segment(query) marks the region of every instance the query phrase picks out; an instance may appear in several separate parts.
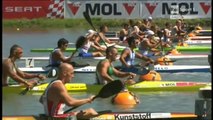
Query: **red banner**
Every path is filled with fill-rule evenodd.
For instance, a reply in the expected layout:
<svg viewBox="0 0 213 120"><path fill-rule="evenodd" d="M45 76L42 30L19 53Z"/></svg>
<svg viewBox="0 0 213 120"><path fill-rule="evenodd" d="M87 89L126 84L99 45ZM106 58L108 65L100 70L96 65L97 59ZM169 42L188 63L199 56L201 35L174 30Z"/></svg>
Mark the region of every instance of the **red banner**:
<svg viewBox="0 0 213 120"><path fill-rule="evenodd" d="M3 19L16 19L25 18L29 19L38 18L64 18L64 0L56 0L58 1L52 0L40 0L34 1L28 0L30 1L23 0L15 1L5 0L7 1L3 1L3 9L2 7L3 15Z"/></svg>

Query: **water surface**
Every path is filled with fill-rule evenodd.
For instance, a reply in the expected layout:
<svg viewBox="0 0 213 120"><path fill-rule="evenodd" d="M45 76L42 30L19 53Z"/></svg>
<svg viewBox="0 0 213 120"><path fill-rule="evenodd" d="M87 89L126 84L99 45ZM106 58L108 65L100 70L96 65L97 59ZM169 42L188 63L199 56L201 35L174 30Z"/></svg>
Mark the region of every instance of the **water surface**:
<svg viewBox="0 0 213 120"><path fill-rule="evenodd" d="M135 106L121 106L115 105L111 103L111 98L105 99L97 99L91 104L87 104L77 109L82 109L91 107L96 109L98 111L107 110L109 109L115 111L129 111L152 112L194 112L194 105L195 101L198 97L198 92L146 92L140 91L142 92L133 92L138 96L141 101L141 103ZM50 53L31 53L29 49L36 48L42 48L57 47L57 42L61 37L65 38L71 42L75 42L79 35L84 35L87 30L85 29L71 29L49 30L22 30L21 27L19 31L13 30L3 30L3 36L2 57L4 58L8 57L10 48L13 44L17 44L23 47L24 51L24 56L36 56L34 57L48 56ZM2 98L3 110L3 115L32 115L39 114L44 112L42 105L38 102L40 95L35 95L29 94L22 96L15 94L3 94ZM161 73L163 80L188 81L192 81L209 82L211 79L211 73ZM73 82L95 83L95 74L76 73ZM180 60L174 63L181 66L181 64L188 65L208 65L207 59L201 58L203 59L194 59ZM85 93L69 93L74 97L79 98L83 98L88 97L93 94ZM36 62L35 66L44 66L48 64L47 62ZM98 61L90 60L85 61L92 65L96 65ZM22 68L25 64L24 62L18 61L18 65ZM65 55L69 55L72 53L65 53ZM120 64L118 61L114 64Z"/></svg>

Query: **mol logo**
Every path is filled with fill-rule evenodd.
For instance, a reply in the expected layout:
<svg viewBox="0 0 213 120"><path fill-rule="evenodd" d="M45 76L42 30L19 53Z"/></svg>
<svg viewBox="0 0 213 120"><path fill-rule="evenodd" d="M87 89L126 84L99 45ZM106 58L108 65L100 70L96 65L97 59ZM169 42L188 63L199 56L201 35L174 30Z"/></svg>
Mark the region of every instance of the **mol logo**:
<svg viewBox="0 0 213 120"><path fill-rule="evenodd" d="M81 5L81 3L79 2L72 2L68 1L67 4L74 16L78 11L78 10Z"/></svg>
<svg viewBox="0 0 213 120"><path fill-rule="evenodd" d="M150 14L152 14L157 6L159 4L157 3L145 3L145 5L147 8Z"/></svg>
<svg viewBox="0 0 213 120"><path fill-rule="evenodd" d="M123 3L123 5L129 15L131 14L136 4L137 3Z"/></svg>
<svg viewBox="0 0 213 120"><path fill-rule="evenodd" d="M92 5L88 3L89 4L85 4L86 10L86 12L91 13L91 15L107 15L105 16L110 15L116 15L114 16L118 15L120 15L123 14L119 11L118 10L117 3L106 3L100 4L102 3L96 3Z"/></svg>
<svg viewBox="0 0 213 120"><path fill-rule="evenodd" d="M162 83L161 86L164 87L169 87L176 86L176 84L174 83Z"/></svg>
<svg viewBox="0 0 213 120"><path fill-rule="evenodd" d="M194 7L194 3L187 3L183 2L181 3L171 3L170 5L167 3L162 3L162 14L170 14L168 15L172 14L175 15L179 14L184 15L188 14L192 15L196 15L198 14L198 10L197 12Z"/></svg>
<svg viewBox="0 0 213 120"><path fill-rule="evenodd" d="M207 3L201 2L200 5L205 13L206 14L207 14L211 6L211 3Z"/></svg>

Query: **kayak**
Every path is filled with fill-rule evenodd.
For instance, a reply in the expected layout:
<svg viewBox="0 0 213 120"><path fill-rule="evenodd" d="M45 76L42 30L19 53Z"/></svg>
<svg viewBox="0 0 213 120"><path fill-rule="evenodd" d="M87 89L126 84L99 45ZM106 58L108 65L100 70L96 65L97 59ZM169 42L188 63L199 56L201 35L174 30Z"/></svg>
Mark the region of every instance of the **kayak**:
<svg viewBox="0 0 213 120"><path fill-rule="evenodd" d="M175 47L178 51L183 52L209 52L211 50L211 46L201 46L195 45L197 46L193 45L195 46L186 46L188 47L181 46L177 46ZM30 52L49 52L53 51L53 48L35 48L30 50L32 51ZM76 49L77 48L67 48L65 52L74 52ZM122 52L124 48L117 48L119 52ZM167 51L171 50L171 48L164 48L165 51ZM138 48L134 49L137 51L138 51Z"/></svg>
<svg viewBox="0 0 213 120"><path fill-rule="evenodd" d="M206 54L177 54L175 55L165 55L166 58L175 59L186 59L197 58L195 59L202 58L206 58L209 56ZM34 67L35 65L36 60L37 62L40 61L47 61L45 62L49 61L49 57L23 57L21 58L20 59L20 60L25 62L25 67ZM81 57L75 56L77 57L73 57L72 61L73 59L73 61L84 60L84 59L87 60L89 59L100 60L106 59L106 57ZM150 57L153 58L154 60L160 57L162 56L152 56L154 57ZM120 58L120 55L118 55L117 60Z"/></svg>
<svg viewBox="0 0 213 120"><path fill-rule="evenodd" d="M206 54L177 54L175 55L165 55L166 58L177 59L183 59L188 58L186 59L191 58L206 58L209 56ZM32 61L30 62L34 61L32 62L37 61L48 61L49 59L49 57L23 57L19 59L22 60L26 62L29 61L29 62ZM102 60L106 58L107 57L80 57L76 56L78 57L73 57L73 60L77 60L81 59L79 60L85 59L89 59ZM120 56L119 55L117 59L119 59ZM157 56L155 57L159 57L161 56Z"/></svg>
<svg viewBox="0 0 213 120"><path fill-rule="evenodd" d="M213 38L210 36L193 36L195 37L190 37L187 39L192 40L211 40Z"/></svg>
<svg viewBox="0 0 213 120"><path fill-rule="evenodd" d="M209 29L210 30L192 30L195 31L195 35L198 36L211 36L211 31L213 30ZM111 32L108 32L104 35L108 38L117 37L119 37L119 31L109 31Z"/></svg>
<svg viewBox="0 0 213 120"><path fill-rule="evenodd" d="M92 120L131 120L129 119L133 120L150 119L158 119L165 120L163 119L169 120L169 118L172 119L178 119L182 120L185 119L196 120L198 116L193 113L170 113L152 112L110 112L106 113L103 113L95 117L89 119ZM69 116L65 117L62 115L54 117L48 117L42 114L40 115L33 115L15 116L3 116L3 120L46 120L75 120L77 119L76 116Z"/></svg>
<svg viewBox="0 0 213 120"><path fill-rule="evenodd" d="M212 35L211 31L209 32L205 31L201 31L197 33L194 34L197 36L211 36Z"/></svg>
<svg viewBox="0 0 213 120"><path fill-rule="evenodd" d="M172 73L183 72L210 72L210 66L192 65L155 65L154 68L155 71L160 72ZM46 68L42 67L20 67L22 68L18 68L22 71L30 73L48 73L52 70L53 73L57 74L57 70L53 68L49 67ZM88 66L84 67L74 68L74 72L79 73L95 73L96 71L96 66Z"/></svg>
<svg viewBox="0 0 213 120"><path fill-rule="evenodd" d="M212 43L211 40L188 40L183 42L189 45L194 45L207 44L211 44Z"/></svg>
<svg viewBox="0 0 213 120"><path fill-rule="evenodd" d="M141 92L145 92L162 91L198 91L199 89L200 88L208 86L212 85L211 84L210 82L194 82L176 81L143 81L132 85L128 85L127 88L127 89L131 91ZM78 83L67 83L65 86L69 93L70 92L88 92L95 93L100 90L103 86L103 85L92 84ZM6 93L19 93L25 89L25 87L24 86L16 85L9 85L11 86L3 87L3 94ZM49 83L43 83L32 88L29 92L44 92L44 91Z"/></svg>
<svg viewBox="0 0 213 120"><path fill-rule="evenodd" d="M161 120L165 119L172 118L170 119L174 118L182 120L180 119L187 119L198 118L196 117L198 116L193 113L159 113L143 112L116 112L112 113L109 113L103 114L99 116L95 117L89 120L127 120L132 119L130 120L138 119L136 120L147 119L163 119Z"/></svg>

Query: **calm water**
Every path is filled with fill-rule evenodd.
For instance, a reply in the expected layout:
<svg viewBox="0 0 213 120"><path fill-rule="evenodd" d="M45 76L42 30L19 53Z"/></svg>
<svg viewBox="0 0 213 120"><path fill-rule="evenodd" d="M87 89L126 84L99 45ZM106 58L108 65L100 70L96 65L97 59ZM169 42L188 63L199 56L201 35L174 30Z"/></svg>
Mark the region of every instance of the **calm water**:
<svg viewBox="0 0 213 120"><path fill-rule="evenodd" d="M98 111L106 110L110 109L114 111L126 111L157 112L194 112L194 103L196 98L198 98L198 92L140 92L135 92L141 101L141 103L135 106L119 106L111 104L111 98L105 99L97 99L91 104L87 104L77 109L82 109L90 107L94 108ZM20 31L12 30L3 30L3 41L2 52L3 58L8 57L10 47L14 44L18 44L24 48L24 56L48 56L48 53L31 53L29 49L36 48L56 47L58 39L63 37L67 39L71 42L75 42L79 35L84 35L87 30L85 29L76 29L48 30L24 30L20 29ZM29 94L24 96L20 96L16 94L3 94L2 100L3 106L3 115L30 115L43 113L43 109L42 105L38 101L40 94L35 95ZM196 81L209 82L211 79L211 73L172 73L174 74L165 73L161 74L163 80L189 81ZM95 74L84 74L76 73L73 82L95 83ZM203 59L185 60L179 60L174 64L181 65L181 64L188 65L208 65L207 59L201 58ZM73 97L80 98L84 98L89 96L92 94L84 93L70 93ZM48 62L36 62L36 66L45 66ZM95 66L98 61L91 60L85 61ZM23 67L24 63L19 60L18 65ZM67 56L71 53L66 53ZM117 61L115 64L119 64Z"/></svg>

